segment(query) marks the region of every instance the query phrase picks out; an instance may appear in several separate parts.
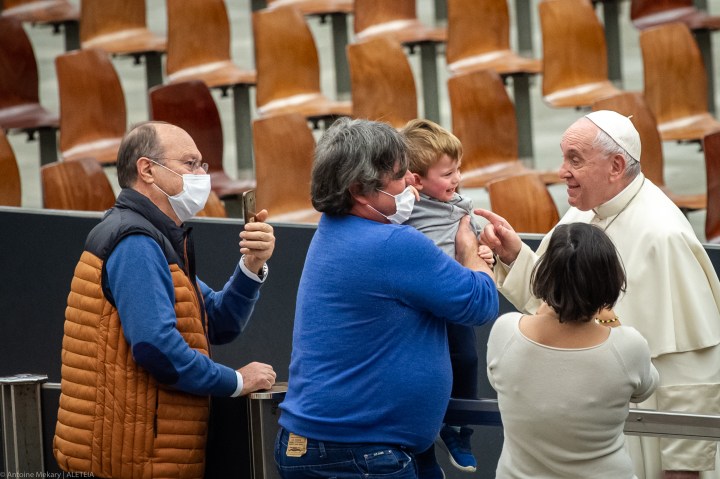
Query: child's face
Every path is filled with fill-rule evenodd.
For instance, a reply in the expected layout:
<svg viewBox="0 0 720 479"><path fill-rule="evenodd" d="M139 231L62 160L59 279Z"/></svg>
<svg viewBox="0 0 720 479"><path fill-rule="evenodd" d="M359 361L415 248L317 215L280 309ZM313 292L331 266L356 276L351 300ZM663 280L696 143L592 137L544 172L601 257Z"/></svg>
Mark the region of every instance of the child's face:
<svg viewBox="0 0 720 479"><path fill-rule="evenodd" d="M460 161L451 158L447 155L443 155L438 162L429 168L427 174L423 176L416 175L416 187L425 194L440 201L450 201L455 193L461 179L460 168Z"/></svg>

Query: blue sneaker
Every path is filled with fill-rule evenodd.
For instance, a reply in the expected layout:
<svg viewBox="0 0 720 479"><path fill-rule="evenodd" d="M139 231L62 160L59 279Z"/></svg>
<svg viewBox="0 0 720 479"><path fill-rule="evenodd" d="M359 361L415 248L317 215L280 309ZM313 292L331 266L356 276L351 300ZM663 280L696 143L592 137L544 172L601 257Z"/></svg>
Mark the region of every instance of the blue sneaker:
<svg viewBox="0 0 720 479"><path fill-rule="evenodd" d="M454 467L466 472L475 472L477 467L477 462L471 451L471 445L470 438L474 431L466 427L461 427L459 432L450 426L444 425L440 432L441 444L448 452L450 461Z"/></svg>

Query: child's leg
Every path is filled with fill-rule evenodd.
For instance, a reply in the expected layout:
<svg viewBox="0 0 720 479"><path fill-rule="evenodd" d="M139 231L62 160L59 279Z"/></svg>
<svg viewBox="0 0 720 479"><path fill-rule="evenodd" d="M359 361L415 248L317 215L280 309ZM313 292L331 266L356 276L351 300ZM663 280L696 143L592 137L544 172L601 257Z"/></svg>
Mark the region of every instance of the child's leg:
<svg viewBox="0 0 720 479"><path fill-rule="evenodd" d="M478 379L478 356L476 344L476 335L474 327L450 323L447 323L447 330L449 346L453 375L452 397L462 399L477 399Z"/></svg>
<svg viewBox="0 0 720 479"><path fill-rule="evenodd" d="M462 399L477 399L478 379L478 371L479 363L476 345L475 327L447 323L447 329L449 346L453 375L452 397ZM457 468L467 472L472 472L476 470L477 463L472 453L470 440L473 430L461 424L449 424L443 426L440 435L443 443L449 454L451 462Z"/></svg>

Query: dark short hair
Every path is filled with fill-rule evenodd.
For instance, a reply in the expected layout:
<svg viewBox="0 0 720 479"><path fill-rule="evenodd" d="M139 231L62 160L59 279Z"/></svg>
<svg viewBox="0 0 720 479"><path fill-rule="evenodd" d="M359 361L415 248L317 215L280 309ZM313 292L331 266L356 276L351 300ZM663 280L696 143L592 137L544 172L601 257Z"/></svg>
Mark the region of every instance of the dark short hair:
<svg viewBox="0 0 720 479"><path fill-rule="evenodd" d="M400 133L387 123L342 117L334 122L324 133L319 140L317 145L312 169L311 196L312 203L316 210L333 215L341 215L348 214L353 205L350 189L354 187L363 195L383 187L389 178L398 178L405 175L408 165L405 140Z"/></svg>
<svg viewBox="0 0 720 479"><path fill-rule="evenodd" d="M165 124L165 122L152 121L133 124L123 138L119 147L117 162L117 173L119 186L122 188L128 188L133 186L137 179L137 169L136 165L137 161L140 157L161 158L163 151L155 126L157 124Z"/></svg>
<svg viewBox="0 0 720 479"><path fill-rule="evenodd" d="M613 307L621 292L625 292L626 278L621 260L613 243L603 230L593 225L582 223L572 223L557 226L552 233L547 250L535 266L531 276L532 293L553 308L559 314L560 322L589 321L598 310Z"/></svg>

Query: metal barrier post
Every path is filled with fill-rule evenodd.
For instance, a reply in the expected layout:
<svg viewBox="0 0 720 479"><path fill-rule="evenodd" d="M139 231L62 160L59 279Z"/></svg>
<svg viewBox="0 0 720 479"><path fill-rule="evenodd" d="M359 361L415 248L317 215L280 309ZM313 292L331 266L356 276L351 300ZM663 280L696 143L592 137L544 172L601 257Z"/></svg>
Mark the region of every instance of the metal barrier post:
<svg viewBox="0 0 720 479"><path fill-rule="evenodd" d="M4 473L5 477L23 472L40 472L45 471L43 453L41 406L41 384L47 381L47 375L18 374L18 375L0 378L1 403L2 407L2 429L3 449L5 461Z"/></svg>
<svg viewBox="0 0 720 479"><path fill-rule="evenodd" d="M278 422L279 414L278 405L284 399L287 388L287 383L283 382L274 385L270 390L251 393L248 397L248 411L251 439L250 443L251 447L252 479L281 479L274 464L274 443L278 428Z"/></svg>

